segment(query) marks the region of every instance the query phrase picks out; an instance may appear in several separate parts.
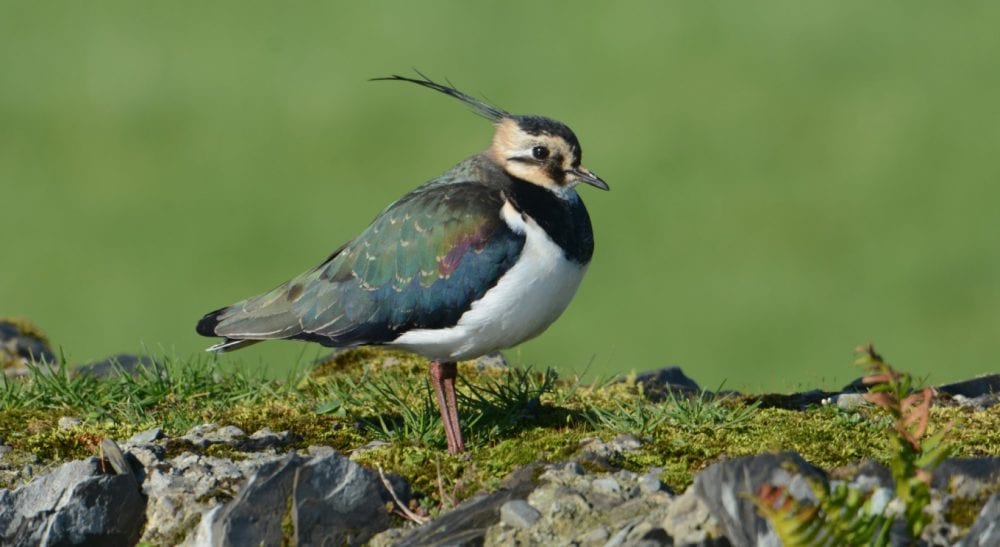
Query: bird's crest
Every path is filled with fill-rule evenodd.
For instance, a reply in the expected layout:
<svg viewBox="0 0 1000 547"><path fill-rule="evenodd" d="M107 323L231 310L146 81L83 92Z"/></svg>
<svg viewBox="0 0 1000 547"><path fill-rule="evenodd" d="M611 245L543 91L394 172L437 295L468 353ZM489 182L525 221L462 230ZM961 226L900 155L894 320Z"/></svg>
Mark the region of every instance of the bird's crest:
<svg viewBox="0 0 1000 547"><path fill-rule="evenodd" d="M399 75L394 75L383 77L372 78L371 81L402 81L412 83L438 91L461 101L479 115L496 123L505 118L512 118L511 114L500 108L471 96L453 87L435 82L421 72L416 71L420 78L412 78Z"/></svg>

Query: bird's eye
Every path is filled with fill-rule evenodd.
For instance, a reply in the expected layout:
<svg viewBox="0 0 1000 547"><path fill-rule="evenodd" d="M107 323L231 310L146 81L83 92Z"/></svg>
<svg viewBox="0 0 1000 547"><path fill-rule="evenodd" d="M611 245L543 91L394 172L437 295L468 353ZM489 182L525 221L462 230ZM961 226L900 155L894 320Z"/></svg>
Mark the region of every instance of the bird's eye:
<svg viewBox="0 0 1000 547"><path fill-rule="evenodd" d="M549 148L542 146L536 146L532 148L532 155L535 159L540 160L544 160L548 158L550 154Z"/></svg>

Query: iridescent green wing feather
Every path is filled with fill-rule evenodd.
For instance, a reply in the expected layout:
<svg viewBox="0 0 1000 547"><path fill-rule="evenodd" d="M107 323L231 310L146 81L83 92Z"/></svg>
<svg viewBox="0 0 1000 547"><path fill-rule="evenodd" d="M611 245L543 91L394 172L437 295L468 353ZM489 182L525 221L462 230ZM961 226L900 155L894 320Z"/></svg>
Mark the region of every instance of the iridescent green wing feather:
<svg viewBox="0 0 1000 547"><path fill-rule="evenodd" d="M210 314L214 335L235 339L302 338L336 346L386 343L409 329L420 328L440 328L450 326L515 263L524 243L524 235L513 232L499 215L504 200L499 190L472 182L461 182L471 174L458 169L412 192L384 210L362 234L336 252L320 266L264 294Z"/></svg>

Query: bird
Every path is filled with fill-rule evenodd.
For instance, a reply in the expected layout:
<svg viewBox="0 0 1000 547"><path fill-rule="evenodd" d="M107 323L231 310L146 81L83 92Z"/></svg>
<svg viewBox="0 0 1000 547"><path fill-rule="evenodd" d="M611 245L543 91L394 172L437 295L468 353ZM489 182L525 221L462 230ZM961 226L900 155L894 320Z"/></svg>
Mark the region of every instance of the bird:
<svg viewBox="0 0 1000 547"><path fill-rule="evenodd" d="M304 340L335 348L377 346L401 349L426 357L449 452L455 454L466 451L459 420L456 394L457 362L509 348L540 334L562 314L576 293L594 253L594 237L589 213L575 188L582 183L607 191L608 183L581 164L582 150L575 133L562 122L540 115L516 115L445 84L437 83L417 70L417 77L394 75L371 79L411 83L451 96L494 125L490 145L390 204L356 237L339 247L317 266L267 292L208 313L196 325L197 334L223 339L206 351L228 352L265 340Z"/></svg>

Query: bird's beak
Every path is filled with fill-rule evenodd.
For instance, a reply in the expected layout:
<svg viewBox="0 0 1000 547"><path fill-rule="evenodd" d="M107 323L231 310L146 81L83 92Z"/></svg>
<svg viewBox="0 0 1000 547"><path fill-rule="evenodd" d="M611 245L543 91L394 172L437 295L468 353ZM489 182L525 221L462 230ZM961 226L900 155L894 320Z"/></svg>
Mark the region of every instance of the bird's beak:
<svg viewBox="0 0 1000 547"><path fill-rule="evenodd" d="M580 182L584 182L602 190L608 191L609 187L607 183L599 177L589 170L582 166L580 166L570 171L570 174L574 175Z"/></svg>

